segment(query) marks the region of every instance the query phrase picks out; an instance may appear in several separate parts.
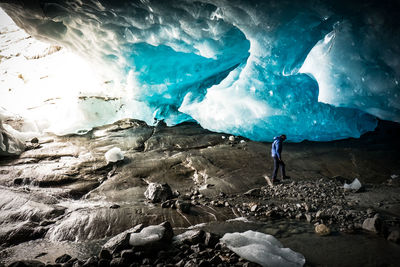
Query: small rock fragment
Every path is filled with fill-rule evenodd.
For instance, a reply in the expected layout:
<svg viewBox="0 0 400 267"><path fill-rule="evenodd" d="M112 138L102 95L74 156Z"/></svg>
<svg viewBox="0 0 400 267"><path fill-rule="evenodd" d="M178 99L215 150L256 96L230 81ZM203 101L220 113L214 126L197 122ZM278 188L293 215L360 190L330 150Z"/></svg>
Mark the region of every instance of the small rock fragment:
<svg viewBox="0 0 400 267"><path fill-rule="evenodd" d="M257 204L253 205L251 208L251 212L255 212L257 210L258 206Z"/></svg>
<svg viewBox="0 0 400 267"><path fill-rule="evenodd" d="M111 209L117 209L121 207L117 204L114 204L109 207Z"/></svg>
<svg viewBox="0 0 400 267"><path fill-rule="evenodd" d="M324 224L319 224L315 227L315 231L318 235L322 236L326 236L330 234L330 229Z"/></svg>

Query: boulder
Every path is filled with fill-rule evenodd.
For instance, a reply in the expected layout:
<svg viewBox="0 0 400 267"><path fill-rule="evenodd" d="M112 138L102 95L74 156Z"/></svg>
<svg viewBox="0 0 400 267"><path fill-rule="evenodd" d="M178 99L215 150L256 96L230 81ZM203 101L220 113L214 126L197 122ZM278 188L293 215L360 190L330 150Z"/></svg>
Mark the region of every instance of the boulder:
<svg viewBox="0 0 400 267"><path fill-rule="evenodd" d="M100 254L99 252L99 257L100 259L111 260L112 258L112 256L109 250L105 249L101 249Z"/></svg>
<svg viewBox="0 0 400 267"><path fill-rule="evenodd" d="M190 230L174 237L174 242L179 243L183 243L188 245L192 245L200 243L204 241L205 239L205 232L202 230Z"/></svg>
<svg viewBox="0 0 400 267"><path fill-rule="evenodd" d="M219 242L220 238L221 237L213 233L207 232L205 234L205 238L204 243L206 246L210 248L214 248L217 243Z"/></svg>
<svg viewBox="0 0 400 267"><path fill-rule="evenodd" d="M98 267L98 263L99 259L97 257L93 256L86 260L87 261L83 263L82 267Z"/></svg>
<svg viewBox="0 0 400 267"><path fill-rule="evenodd" d="M110 260L104 259L100 259L98 263L98 267L109 267L110 265Z"/></svg>
<svg viewBox="0 0 400 267"><path fill-rule="evenodd" d="M318 235L322 236L326 236L329 235L331 231L330 231L329 227L328 227L324 224L319 224L315 227L315 231Z"/></svg>
<svg viewBox="0 0 400 267"><path fill-rule="evenodd" d="M136 258L135 252L131 249L127 249L129 250L125 250L121 251L121 258L125 259L126 261L131 262Z"/></svg>
<svg viewBox="0 0 400 267"><path fill-rule="evenodd" d="M188 213L190 212L191 204L190 202L179 200L178 199L175 203L177 209L184 213Z"/></svg>
<svg viewBox="0 0 400 267"><path fill-rule="evenodd" d="M381 230L382 224L381 220L378 215L377 213L373 218L369 218L365 219L362 225L362 228L365 230L370 231L375 233L379 233Z"/></svg>
<svg viewBox="0 0 400 267"><path fill-rule="evenodd" d="M120 251L126 248L129 248L129 243L130 235L133 233L137 233L141 231L144 227L144 225L143 224L139 224L134 227L127 230L115 236L110 239L104 244L102 248L105 250L112 251Z"/></svg>
<svg viewBox="0 0 400 267"><path fill-rule="evenodd" d="M170 186L167 184L154 183L150 183L147 188L144 194L147 199L154 203L161 202L163 202L169 199L171 199L173 195Z"/></svg>
<svg viewBox="0 0 400 267"><path fill-rule="evenodd" d="M72 258L71 256L67 254L64 254L62 255L57 258L56 258L55 262L58 263L65 263L71 259Z"/></svg>

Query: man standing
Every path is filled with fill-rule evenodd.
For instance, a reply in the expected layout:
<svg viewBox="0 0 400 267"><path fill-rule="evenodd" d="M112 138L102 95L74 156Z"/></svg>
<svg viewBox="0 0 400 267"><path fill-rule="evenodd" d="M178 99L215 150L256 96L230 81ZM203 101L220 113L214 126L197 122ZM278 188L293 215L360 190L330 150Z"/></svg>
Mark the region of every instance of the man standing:
<svg viewBox="0 0 400 267"><path fill-rule="evenodd" d="M271 149L271 156L273 157L274 163L274 168L272 176L272 183L278 183L281 181L280 180L276 178L279 166L281 169L281 175L282 179L290 178L285 175L285 164L282 159L281 155L282 151L282 144L286 139L286 135L282 134L281 136L275 137L274 138Z"/></svg>

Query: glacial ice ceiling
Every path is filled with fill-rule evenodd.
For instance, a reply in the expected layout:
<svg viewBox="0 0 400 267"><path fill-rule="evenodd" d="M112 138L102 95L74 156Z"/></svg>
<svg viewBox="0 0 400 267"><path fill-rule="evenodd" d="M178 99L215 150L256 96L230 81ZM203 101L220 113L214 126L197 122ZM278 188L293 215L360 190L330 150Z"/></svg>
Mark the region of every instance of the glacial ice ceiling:
<svg viewBox="0 0 400 267"><path fill-rule="evenodd" d="M256 140L270 140L279 133L286 133L290 141L313 140L322 141L353 137L376 128L377 118L400 122L399 80L400 76L400 30L398 18L400 8L396 1L291 1L287 0L255 1L210 0L192 1L186 0L160 1L62 0L18 1L1 1L0 5L18 26L37 39L59 45L84 58L105 82L97 90L81 88L79 93L90 97L80 97L70 109L84 109L86 115L73 120L74 127L64 125L57 133L86 130L96 125L107 123L126 117L141 119L151 124L154 117L165 120L170 125L194 119L206 129L240 135ZM94 77L80 77L79 82L83 84ZM58 121L65 122L62 116L72 116L68 112L59 115Z"/></svg>

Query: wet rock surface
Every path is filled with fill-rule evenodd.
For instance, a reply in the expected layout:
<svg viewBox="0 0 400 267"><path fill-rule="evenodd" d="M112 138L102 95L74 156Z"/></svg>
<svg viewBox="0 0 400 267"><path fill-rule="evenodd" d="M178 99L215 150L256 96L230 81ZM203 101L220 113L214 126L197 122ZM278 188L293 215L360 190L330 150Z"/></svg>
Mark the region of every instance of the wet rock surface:
<svg viewBox="0 0 400 267"><path fill-rule="evenodd" d="M272 171L268 144L253 142L237 136L231 141L222 134L206 131L196 124L186 123L172 127L151 127L142 122L133 120L123 120L113 124L96 128L86 134L60 137L54 136L40 136L37 141L18 157L0 159L0 216L1 220L0 239L0 261L8 263L22 258L29 243L42 244L47 248L40 251L41 244L29 259L46 259L50 262L68 251L83 251L70 256L85 263L88 259L87 255L99 255L97 262L103 266L122 264L124 260L120 255L111 259L106 255L99 256L100 249L93 251L85 248L89 242L91 247L101 248L111 237L122 233L114 244L106 248L112 253L118 247L119 252L130 249L128 243L130 234L138 230L133 227L142 223L142 227L169 221L174 229L184 229L201 223L216 222L225 231L205 231L200 238L208 250L215 249L216 237L227 231L238 231L230 226L235 223L222 223L238 217L264 224L284 220L309 227L308 238L313 239L315 226L325 224L332 234L324 238L328 244L331 239L343 234L372 235L396 246L400 224L399 170L398 143L392 142L391 135L398 132L370 133L360 139L323 143L304 142L299 144L285 144L284 153L288 174L293 178L273 187L267 186L263 176ZM198 237L193 237L193 241L184 243L197 257L185 259L182 255L177 262L161 264L184 264L201 264L197 259L213 262L220 260L197 255L205 250L201 245L192 248ZM150 183L167 184L170 188L165 196L156 201L146 198L145 193ZM272 226L267 232L279 238L288 238L288 243L302 231ZM124 160L108 164L103 156L111 147L119 146L124 154ZM343 184L352 182L356 176L361 181L364 191L345 191ZM374 232L363 223L379 216L379 227L373 222ZM305 258L311 257L314 264L324 258L316 259L303 247ZM143 256L141 264L158 264ZM48 245L60 241L68 242L63 245ZM127 251L123 255L131 257L132 253ZM238 264L249 264L239 260ZM52 249L60 252L51 253Z"/></svg>

